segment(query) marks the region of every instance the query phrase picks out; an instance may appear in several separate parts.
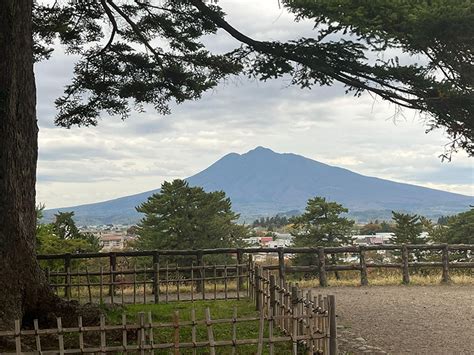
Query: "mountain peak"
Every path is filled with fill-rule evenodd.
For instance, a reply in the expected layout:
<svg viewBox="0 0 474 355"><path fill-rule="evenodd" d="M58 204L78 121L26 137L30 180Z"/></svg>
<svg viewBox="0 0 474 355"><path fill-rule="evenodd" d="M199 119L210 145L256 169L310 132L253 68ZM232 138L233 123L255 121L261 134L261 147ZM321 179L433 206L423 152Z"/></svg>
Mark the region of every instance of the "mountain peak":
<svg viewBox="0 0 474 355"><path fill-rule="evenodd" d="M391 210L422 214L428 217L453 214L466 210L472 202L472 197L455 194L361 175L346 169L330 166L302 156L290 153L279 153L265 147L259 146L243 154L230 153L199 173L186 179L191 186L201 186L207 191L225 191L227 196L231 199L234 210L248 220L257 217L273 215L283 211L304 210L308 199L317 196L322 196L342 204L349 209L351 214L361 219L391 219ZM158 190L154 190L135 195L95 204L61 209L65 211L75 210L76 222L80 224L135 223L140 217L135 208ZM51 219L56 210L49 210L45 216Z"/></svg>
<svg viewBox="0 0 474 355"><path fill-rule="evenodd" d="M257 147L251 150L244 154L243 155L261 154L279 154L270 149L262 146L257 146Z"/></svg>

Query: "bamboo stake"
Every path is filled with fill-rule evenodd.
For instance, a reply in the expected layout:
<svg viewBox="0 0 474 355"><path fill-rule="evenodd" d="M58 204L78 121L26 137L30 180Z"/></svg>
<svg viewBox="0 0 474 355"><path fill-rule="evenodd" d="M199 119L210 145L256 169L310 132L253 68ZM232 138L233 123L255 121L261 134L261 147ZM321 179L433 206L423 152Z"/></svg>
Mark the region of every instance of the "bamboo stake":
<svg viewBox="0 0 474 355"><path fill-rule="evenodd" d="M314 343L313 339L314 337L313 322L314 312L311 304L310 304L306 306L305 311L306 315L310 318L307 318L307 328L305 328L305 332L308 336L307 343L307 354L309 355L313 355ZM311 292L309 289L306 296L306 300L311 301L312 297Z"/></svg>
<svg viewBox="0 0 474 355"><path fill-rule="evenodd" d="M179 271L179 267L177 262L176 265L176 286L177 296L177 300L180 301L180 288Z"/></svg>
<svg viewBox="0 0 474 355"><path fill-rule="evenodd" d="M67 276L66 277L67 282L66 291L66 297L68 301L71 299L71 280L72 282L70 268L69 266L66 271Z"/></svg>
<svg viewBox="0 0 474 355"><path fill-rule="evenodd" d="M145 336L144 316L144 314L145 313L141 312L139 314L139 323L140 327L139 332L139 346L140 354L143 355L144 355L145 351L144 353L146 343Z"/></svg>
<svg viewBox="0 0 474 355"><path fill-rule="evenodd" d="M155 304L158 304L160 299L160 272L159 263L155 263L154 266L154 276L155 274L154 281L154 300Z"/></svg>
<svg viewBox="0 0 474 355"><path fill-rule="evenodd" d="M103 301L103 266L100 266L100 287L99 294L100 302L102 305Z"/></svg>
<svg viewBox="0 0 474 355"><path fill-rule="evenodd" d="M214 265L213 268L213 273L214 279L213 277L214 289L214 300L218 299L217 298L217 274L216 265Z"/></svg>
<svg viewBox="0 0 474 355"><path fill-rule="evenodd" d="M120 269L121 275L120 273L121 286L120 284L121 292L121 304L123 305L125 303L124 300L124 290L125 286L123 282L125 275L124 277L123 271L123 267L121 267Z"/></svg>
<svg viewBox="0 0 474 355"><path fill-rule="evenodd" d="M199 259L198 257L199 263L200 271L199 275L202 280L199 282L202 293L202 299L205 300L206 298L206 293L205 289L206 285L206 271L204 262L202 256L202 254L199 254Z"/></svg>
<svg viewBox="0 0 474 355"><path fill-rule="evenodd" d="M193 349L192 351L193 355L195 355L197 354L196 349L196 319L195 310L196 309L192 308L191 312L192 330L191 328L192 336Z"/></svg>
<svg viewBox="0 0 474 355"><path fill-rule="evenodd" d="M274 325L274 321L276 313L276 308L274 307L272 308L272 312L269 316L268 323L269 321L269 353L270 355L274 355L274 343L273 339Z"/></svg>
<svg viewBox="0 0 474 355"><path fill-rule="evenodd" d="M168 303L169 287L169 265L167 260L166 264L165 281L165 302Z"/></svg>
<svg viewBox="0 0 474 355"><path fill-rule="evenodd" d="M194 304L194 262L192 262L191 265L191 279L190 286L191 296L191 300Z"/></svg>
<svg viewBox="0 0 474 355"><path fill-rule="evenodd" d="M150 310L148 313L148 319L149 333L148 335L149 339L149 343L151 347L152 350L153 348L154 342L154 338L153 327L152 314ZM154 353L153 349L152 351L151 349L151 353Z"/></svg>
<svg viewBox="0 0 474 355"><path fill-rule="evenodd" d="M174 314L174 339L174 353L175 355L179 355L180 353L180 340L179 315L179 311L175 311Z"/></svg>
<svg viewBox="0 0 474 355"><path fill-rule="evenodd" d="M36 349L40 354L42 350L41 345L41 341L40 336L38 333L39 329L38 320L36 319L34 319L34 327L35 333Z"/></svg>
<svg viewBox="0 0 474 355"><path fill-rule="evenodd" d="M56 319L57 320L58 336L59 350L60 355L63 355L64 353L64 341L62 329L62 321L60 317Z"/></svg>
<svg viewBox="0 0 474 355"><path fill-rule="evenodd" d="M215 355L215 346L214 335L212 326L212 322L211 318L210 309L208 308L206 308L205 312L207 331L208 331L209 349L209 354L211 355Z"/></svg>
<svg viewBox="0 0 474 355"><path fill-rule="evenodd" d="M107 348L106 339L106 332L105 321L105 317L102 313L100 316L100 340L101 338L100 351L102 353L106 353L106 346Z"/></svg>
<svg viewBox="0 0 474 355"><path fill-rule="evenodd" d="M335 355L338 353L337 344L337 334L336 315L336 311L335 296L333 295L329 295L328 297L328 301L329 309L328 307L329 315L328 313L329 329L329 354L331 355Z"/></svg>
<svg viewBox="0 0 474 355"><path fill-rule="evenodd" d="M77 269L77 292L78 294L77 295L79 304L81 301L80 292L81 276L80 278L79 266Z"/></svg>
<svg viewBox="0 0 474 355"><path fill-rule="evenodd" d="M126 313L122 313L122 343L124 354L127 354L127 342L128 344L127 337L127 317Z"/></svg>
<svg viewBox="0 0 474 355"><path fill-rule="evenodd" d="M78 320L79 336L79 346L81 353L83 352L84 348L84 342L83 325L82 316L78 316Z"/></svg>
<svg viewBox="0 0 474 355"><path fill-rule="evenodd" d="M259 316L259 321L258 336L257 351L257 355L262 355L263 351L263 345L264 325L264 314L263 310L261 310Z"/></svg>
<svg viewBox="0 0 474 355"><path fill-rule="evenodd" d="M226 301L228 298L228 282L227 278L228 276L227 263L225 263L224 268L224 297Z"/></svg>
<svg viewBox="0 0 474 355"><path fill-rule="evenodd" d="M292 350L293 350L292 354L297 355L298 353L298 345L297 341L298 331L298 318L297 320L298 304L297 302L298 298L298 291L296 287L297 286L292 286L291 288L291 292L292 322L292 341L293 345Z"/></svg>
<svg viewBox="0 0 474 355"><path fill-rule="evenodd" d="M133 304L136 304L136 293L137 277L136 278L137 274L136 265L134 265L133 272Z"/></svg>
<svg viewBox="0 0 474 355"><path fill-rule="evenodd" d="M89 303L92 303L92 296L91 291L90 278L87 266L86 268L86 278L88 291Z"/></svg>
<svg viewBox="0 0 474 355"><path fill-rule="evenodd" d="M235 355L236 353L237 332L237 308L235 305L233 308L232 328L232 355Z"/></svg>
<svg viewBox="0 0 474 355"><path fill-rule="evenodd" d="M115 302L114 303L115 289L115 284L114 286L115 280L115 274L113 273L115 270L115 265L112 270L112 265L110 271L109 269L110 274L109 279L109 292L111 300L111 302L112 306Z"/></svg>
<svg viewBox="0 0 474 355"><path fill-rule="evenodd" d="M144 272L143 287L143 303L146 304L146 282L147 272L147 268L145 264L144 268Z"/></svg>
<svg viewBox="0 0 474 355"><path fill-rule="evenodd" d="M237 291L237 300L240 300L240 294L241 284L243 285L241 278L241 266L242 260L241 251L238 255L238 263L236 266L236 277L237 287L236 285Z"/></svg>
<svg viewBox="0 0 474 355"><path fill-rule="evenodd" d="M21 345L21 327L20 320L15 320L15 340L16 354L22 354Z"/></svg>

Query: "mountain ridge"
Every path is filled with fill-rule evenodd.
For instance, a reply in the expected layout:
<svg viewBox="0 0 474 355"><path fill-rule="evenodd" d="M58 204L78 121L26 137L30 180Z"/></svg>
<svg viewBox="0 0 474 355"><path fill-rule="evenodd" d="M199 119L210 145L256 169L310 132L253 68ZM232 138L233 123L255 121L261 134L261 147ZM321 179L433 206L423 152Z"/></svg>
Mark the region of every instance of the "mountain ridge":
<svg viewBox="0 0 474 355"><path fill-rule="evenodd" d="M234 210L240 213L245 221L258 217L270 215L292 210L304 210L307 199L316 196L322 196L345 205L359 219L364 219L364 213L371 218L377 218L378 210L383 218L388 217L389 211L396 210L422 214L431 217L447 214L451 214L467 210L474 201L473 197L359 174L348 169L330 165L292 153L277 153L268 148L259 146L243 154L229 153L218 160L202 171L186 179L191 186L202 186L206 191L223 190L231 198ZM78 224L135 223L140 217L134 208L160 189L156 189L105 201L83 205L53 209L45 211L45 217L51 219L53 214L58 211L75 211L75 216Z"/></svg>

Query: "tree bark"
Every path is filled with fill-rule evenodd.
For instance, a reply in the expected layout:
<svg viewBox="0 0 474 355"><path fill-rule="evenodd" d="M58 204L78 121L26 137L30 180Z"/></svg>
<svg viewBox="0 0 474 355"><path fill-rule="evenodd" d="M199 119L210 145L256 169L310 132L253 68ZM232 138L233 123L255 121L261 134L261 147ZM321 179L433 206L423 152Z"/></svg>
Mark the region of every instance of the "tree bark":
<svg viewBox="0 0 474 355"><path fill-rule="evenodd" d="M35 197L36 170L38 146L38 130L36 118L36 91L33 69L32 0L0 0L0 7L0 329L11 328L15 319L19 319L28 314L35 315L41 307L49 306L54 298L36 259L35 246L35 228L36 222Z"/></svg>

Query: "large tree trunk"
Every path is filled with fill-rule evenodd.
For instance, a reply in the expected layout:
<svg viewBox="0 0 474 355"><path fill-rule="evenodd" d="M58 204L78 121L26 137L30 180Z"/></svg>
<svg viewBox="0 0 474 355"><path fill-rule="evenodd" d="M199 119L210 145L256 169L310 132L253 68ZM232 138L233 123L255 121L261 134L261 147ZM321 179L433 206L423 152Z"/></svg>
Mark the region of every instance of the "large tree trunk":
<svg viewBox="0 0 474 355"><path fill-rule="evenodd" d="M32 23L32 0L0 0L0 329L11 328L14 319L20 319L26 314L34 314L42 305L51 304L53 296L46 284L45 278L40 269L35 255L35 192L38 130L36 119L36 93L33 69Z"/></svg>

